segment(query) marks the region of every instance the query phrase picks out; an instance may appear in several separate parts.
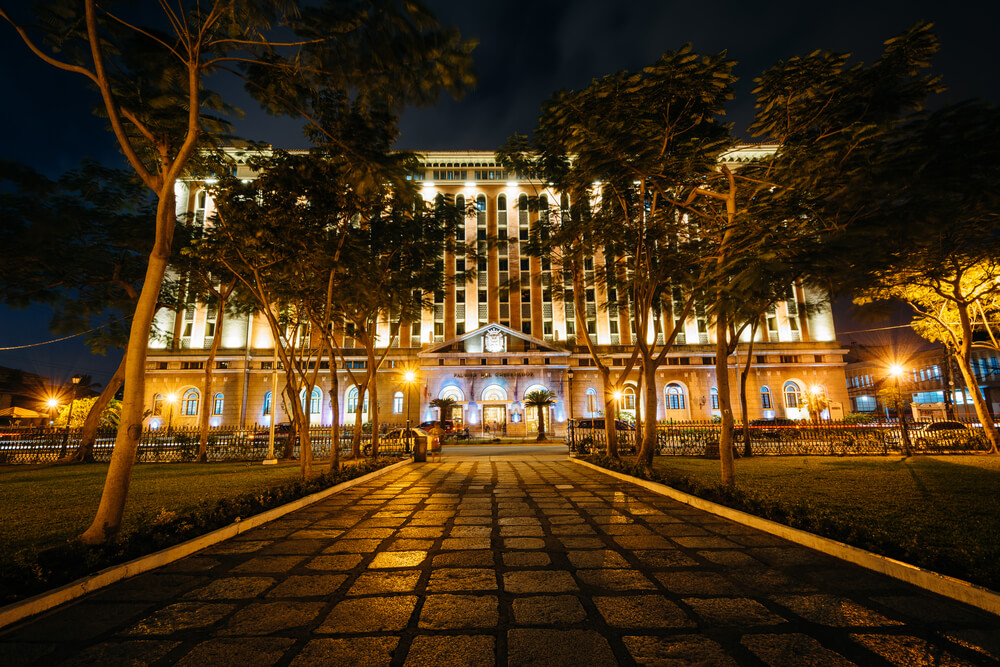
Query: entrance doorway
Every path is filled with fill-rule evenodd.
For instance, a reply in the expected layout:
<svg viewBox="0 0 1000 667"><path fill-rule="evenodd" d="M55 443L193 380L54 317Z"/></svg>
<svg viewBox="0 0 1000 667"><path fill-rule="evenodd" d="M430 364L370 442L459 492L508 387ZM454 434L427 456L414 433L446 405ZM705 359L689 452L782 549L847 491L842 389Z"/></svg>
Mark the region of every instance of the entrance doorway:
<svg viewBox="0 0 1000 667"><path fill-rule="evenodd" d="M484 430L488 427L491 433L500 434L504 433L506 424L507 412L505 405L483 405L483 426Z"/></svg>

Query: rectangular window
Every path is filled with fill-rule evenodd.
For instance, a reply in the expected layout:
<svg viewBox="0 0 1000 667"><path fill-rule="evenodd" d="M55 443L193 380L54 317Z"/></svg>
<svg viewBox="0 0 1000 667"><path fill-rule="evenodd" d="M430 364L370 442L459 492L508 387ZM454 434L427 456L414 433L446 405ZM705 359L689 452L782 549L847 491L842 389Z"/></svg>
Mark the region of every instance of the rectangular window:
<svg viewBox="0 0 1000 667"><path fill-rule="evenodd" d="M273 362L269 361L264 361L262 362L261 363L261 370L272 370L273 368Z"/></svg>
<svg viewBox="0 0 1000 667"><path fill-rule="evenodd" d="M404 398L402 394L396 394L393 399L393 414L402 414L403 408Z"/></svg>
<svg viewBox="0 0 1000 667"><path fill-rule="evenodd" d="M219 361L217 362L216 363L216 368L219 369L228 369L229 367L229 361Z"/></svg>
<svg viewBox="0 0 1000 667"><path fill-rule="evenodd" d="M509 270L509 260L504 258L500 258L498 262L499 272L505 272Z"/></svg>

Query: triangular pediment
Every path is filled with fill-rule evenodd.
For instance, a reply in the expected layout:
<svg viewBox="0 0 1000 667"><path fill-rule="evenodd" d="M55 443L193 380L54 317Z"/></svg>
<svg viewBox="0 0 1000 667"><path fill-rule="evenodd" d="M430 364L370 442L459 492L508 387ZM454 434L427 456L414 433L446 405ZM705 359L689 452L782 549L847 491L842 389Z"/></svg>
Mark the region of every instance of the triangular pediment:
<svg viewBox="0 0 1000 667"><path fill-rule="evenodd" d="M536 338L497 323L491 323L444 342L432 345L420 352L418 356L434 356L444 354L495 355L509 355L528 356L541 355L556 356L569 355L570 351L552 342Z"/></svg>

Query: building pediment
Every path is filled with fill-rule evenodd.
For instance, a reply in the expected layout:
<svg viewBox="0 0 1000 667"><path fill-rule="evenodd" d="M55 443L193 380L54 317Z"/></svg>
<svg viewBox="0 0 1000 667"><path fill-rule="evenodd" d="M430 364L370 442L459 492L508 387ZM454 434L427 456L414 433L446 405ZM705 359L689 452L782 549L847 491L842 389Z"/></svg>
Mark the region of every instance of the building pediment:
<svg viewBox="0 0 1000 667"><path fill-rule="evenodd" d="M552 342L542 340L514 330L504 325L492 323L444 342L432 345L419 353L420 357L438 356L449 354L464 354L480 356L488 355L547 356L568 356L570 352Z"/></svg>

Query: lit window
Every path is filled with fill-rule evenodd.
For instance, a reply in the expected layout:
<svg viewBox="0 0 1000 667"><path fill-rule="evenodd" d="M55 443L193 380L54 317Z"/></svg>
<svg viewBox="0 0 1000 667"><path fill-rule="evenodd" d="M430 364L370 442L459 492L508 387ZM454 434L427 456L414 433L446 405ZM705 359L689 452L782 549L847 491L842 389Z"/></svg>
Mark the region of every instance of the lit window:
<svg viewBox="0 0 1000 667"><path fill-rule="evenodd" d="M800 403L800 395L801 391L799 387L795 382L786 382L783 388L784 399L786 408L798 408Z"/></svg>
<svg viewBox="0 0 1000 667"><path fill-rule="evenodd" d="M598 413L598 402L597 391L593 388L589 388L586 392L587 407L587 411L593 414Z"/></svg>
<svg viewBox="0 0 1000 667"><path fill-rule="evenodd" d="M719 400L718 391L717 387L711 387L710 394L711 410L719 410Z"/></svg>
<svg viewBox="0 0 1000 667"><path fill-rule="evenodd" d="M667 409L676 410L680 410L685 409L685 398L683 388L679 385L675 383L671 383L666 388L666 393Z"/></svg>
<svg viewBox="0 0 1000 667"><path fill-rule="evenodd" d="M272 407L272 392L267 392L264 397L263 412L264 415L270 415Z"/></svg>
<svg viewBox="0 0 1000 667"><path fill-rule="evenodd" d="M393 414L402 414L404 406L404 397L403 392L395 392L393 399Z"/></svg>
<svg viewBox="0 0 1000 667"><path fill-rule="evenodd" d="M185 391L182 398L182 414L186 416L198 415L199 402L200 396L198 391L192 388Z"/></svg>
<svg viewBox="0 0 1000 667"><path fill-rule="evenodd" d="M761 405L762 409L766 410L771 409L772 405L771 391L768 386L763 386L760 391L761 395Z"/></svg>
<svg viewBox="0 0 1000 667"><path fill-rule="evenodd" d="M630 386L626 386L623 392L623 402L622 409L627 410L636 410L636 398L635 389Z"/></svg>
<svg viewBox="0 0 1000 667"><path fill-rule="evenodd" d="M219 392L214 395L213 402L213 415L217 416L222 414L224 403L224 397L223 393Z"/></svg>

